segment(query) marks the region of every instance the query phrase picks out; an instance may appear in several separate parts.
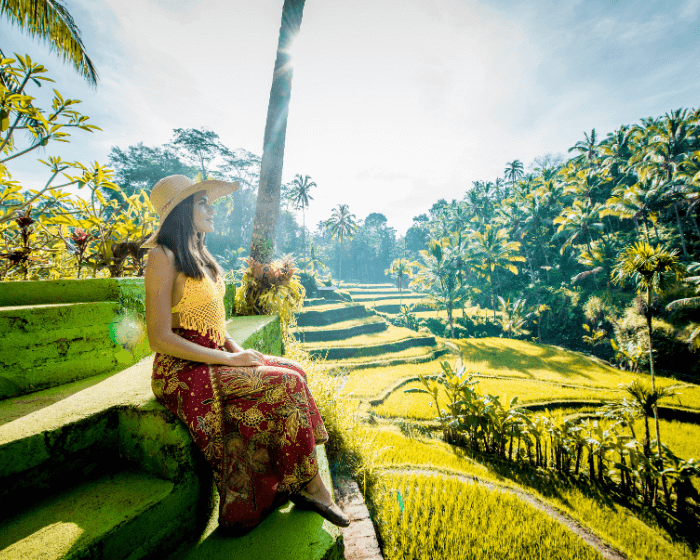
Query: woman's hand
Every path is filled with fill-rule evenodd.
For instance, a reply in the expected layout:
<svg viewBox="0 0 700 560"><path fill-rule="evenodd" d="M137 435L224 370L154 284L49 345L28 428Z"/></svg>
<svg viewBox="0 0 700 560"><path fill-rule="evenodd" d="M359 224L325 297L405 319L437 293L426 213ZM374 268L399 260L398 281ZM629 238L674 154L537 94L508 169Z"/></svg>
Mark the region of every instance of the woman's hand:
<svg viewBox="0 0 700 560"><path fill-rule="evenodd" d="M261 353L251 349L247 349L240 352L230 354L229 364L228 365L241 367L247 367L251 366L253 367L262 365L263 361L263 356Z"/></svg>

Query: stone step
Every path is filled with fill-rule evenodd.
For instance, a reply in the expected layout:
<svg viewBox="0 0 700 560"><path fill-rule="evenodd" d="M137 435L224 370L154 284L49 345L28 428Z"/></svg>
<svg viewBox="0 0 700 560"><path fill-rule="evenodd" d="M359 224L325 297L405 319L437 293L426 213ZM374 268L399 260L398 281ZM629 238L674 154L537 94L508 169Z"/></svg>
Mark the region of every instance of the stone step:
<svg viewBox="0 0 700 560"><path fill-rule="evenodd" d="M122 369L150 353L143 325L141 342L130 352L116 345L110 338L110 324L119 319L122 308L118 302L105 302L46 304L0 307L0 399L5 399L82 379L107 372Z"/></svg>
<svg viewBox="0 0 700 560"><path fill-rule="evenodd" d="M142 557L159 549L163 543L168 524L163 522L168 518L167 508L173 504L174 483L142 472L119 472L82 483L39 502L0 525L0 558L10 560L56 560L75 557L114 558Z"/></svg>
<svg viewBox="0 0 700 560"><path fill-rule="evenodd" d="M163 558L177 550L186 556L199 550L230 550L233 545L236 553L216 557L245 558L268 558L255 554L246 556L248 545L241 547L242 539L217 539L215 497L210 468L181 421L153 399L150 384L152 361L151 355L131 367L108 376L88 388L77 383L74 390L46 396L41 407L22 416L11 418L0 426L0 552L0 559L51 558L100 558L138 560L142 558ZM276 543L279 552L317 559L342 557L342 539L337 529L314 513L296 511L290 506L274 515L249 535L259 544ZM277 317L237 317L227 323L227 329L240 344L271 354L281 352L281 334ZM317 449L323 476L330 485L330 477L322 446Z"/></svg>
<svg viewBox="0 0 700 560"><path fill-rule="evenodd" d="M290 502L274 512L252 531L246 535L234 538L223 536L217 530L218 494L214 493L214 505L208 525L196 543L184 545L166 560L205 560L220 559L243 560L285 560L296 558L307 560L343 560L344 543L339 529L314 512L297 510ZM333 486L324 446L320 445L316 448L320 474L329 489Z"/></svg>

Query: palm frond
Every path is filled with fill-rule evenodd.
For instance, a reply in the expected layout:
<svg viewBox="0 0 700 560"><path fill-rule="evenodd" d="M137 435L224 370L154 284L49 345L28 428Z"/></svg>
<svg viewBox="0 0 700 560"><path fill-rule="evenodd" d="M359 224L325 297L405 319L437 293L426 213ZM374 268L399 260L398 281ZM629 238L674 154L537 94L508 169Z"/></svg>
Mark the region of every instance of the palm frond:
<svg viewBox="0 0 700 560"><path fill-rule="evenodd" d="M85 51L78 27L61 0L0 0L0 13L31 36L40 38L49 43L51 50L57 53L63 60L72 64L80 74L86 78L93 85L97 84L98 75L95 66Z"/></svg>

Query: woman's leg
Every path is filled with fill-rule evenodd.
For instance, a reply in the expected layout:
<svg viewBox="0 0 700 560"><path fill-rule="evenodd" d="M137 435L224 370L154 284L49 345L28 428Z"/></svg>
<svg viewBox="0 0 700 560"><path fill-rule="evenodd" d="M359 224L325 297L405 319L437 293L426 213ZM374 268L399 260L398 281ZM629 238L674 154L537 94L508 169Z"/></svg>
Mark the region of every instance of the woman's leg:
<svg viewBox="0 0 700 560"><path fill-rule="evenodd" d="M316 438L316 443L320 444L328 441L328 435L321 415L318 409L314 398L308 388L307 375L303 368L298 362L281 357L264 355L264 365L276 368L290 370L300 376L304 383L304 389L309 406L309 413L313 431Z"/></svg>

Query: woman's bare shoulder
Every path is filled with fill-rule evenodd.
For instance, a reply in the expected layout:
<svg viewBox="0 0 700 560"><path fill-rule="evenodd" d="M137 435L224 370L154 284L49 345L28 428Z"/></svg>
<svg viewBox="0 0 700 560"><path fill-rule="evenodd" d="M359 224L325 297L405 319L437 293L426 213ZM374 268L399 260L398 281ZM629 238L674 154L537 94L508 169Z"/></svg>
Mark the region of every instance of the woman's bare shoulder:
<svg viewBox="0 0 700 560"><path fill-rule="evenodd" d="M150 267L152 271L162 272L166 271L174 273L175 269L175 260L174 253L168 248L158 244L157 246L149 250L146 268L147 271Z"/></svg>

